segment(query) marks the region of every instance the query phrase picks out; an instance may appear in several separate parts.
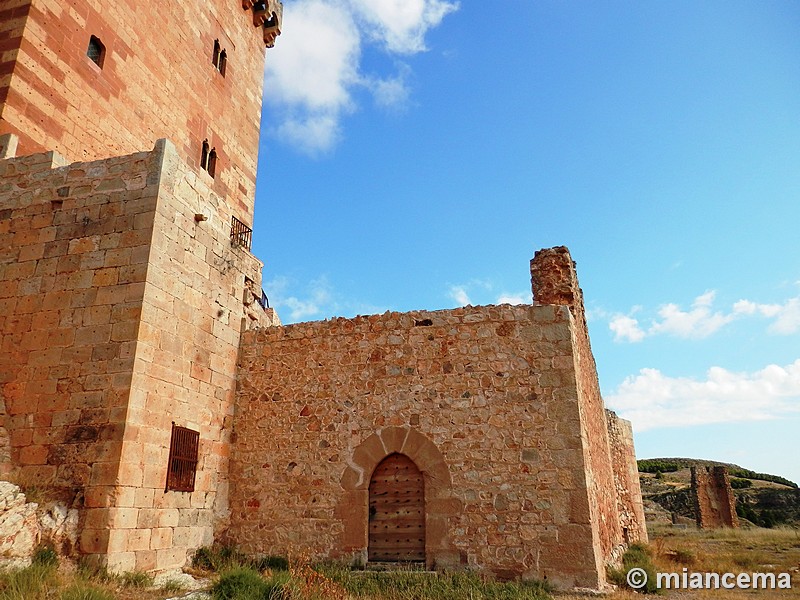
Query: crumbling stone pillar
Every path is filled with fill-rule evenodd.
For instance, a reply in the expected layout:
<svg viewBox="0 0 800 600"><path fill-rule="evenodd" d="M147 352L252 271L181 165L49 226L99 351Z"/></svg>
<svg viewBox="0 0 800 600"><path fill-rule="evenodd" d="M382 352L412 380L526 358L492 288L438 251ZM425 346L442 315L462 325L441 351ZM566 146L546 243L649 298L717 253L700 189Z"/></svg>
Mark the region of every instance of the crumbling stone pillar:
<svg viewBox="0 0 800 600"><path fill-rule="evenodd" d="M739 527L738 517L735 510L735 498L731 487L727 468L723 466L716 466L712 467L691 467L691 485L692 495L695 506L696 521L699 528Z"/></svg>

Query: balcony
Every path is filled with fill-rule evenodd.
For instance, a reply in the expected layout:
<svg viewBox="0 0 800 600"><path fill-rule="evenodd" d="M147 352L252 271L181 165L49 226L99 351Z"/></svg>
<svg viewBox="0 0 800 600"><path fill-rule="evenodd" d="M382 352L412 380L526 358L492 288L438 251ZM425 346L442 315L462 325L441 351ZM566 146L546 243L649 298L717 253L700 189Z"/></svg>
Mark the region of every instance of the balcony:
<svg viewBox="0 0 800 600"><path fill-rule="evenodd" d="M240 247L250 251L252 240L252 229L239 220L234 216L232 216L231 233L231 245L234 247Z"/></svg>

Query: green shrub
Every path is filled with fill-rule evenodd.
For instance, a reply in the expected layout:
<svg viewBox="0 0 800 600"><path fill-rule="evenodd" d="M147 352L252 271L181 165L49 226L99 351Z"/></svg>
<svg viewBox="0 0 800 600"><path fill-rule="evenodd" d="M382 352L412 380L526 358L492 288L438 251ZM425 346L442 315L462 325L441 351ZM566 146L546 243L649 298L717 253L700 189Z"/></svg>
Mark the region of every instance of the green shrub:
<svg viewBox="0 0 800 600"><path fill-rule="evenodd" d="M253 559L250 563L256 570L261 571L268 569L280 571L287 571L289 568L289 562L286 557L269 555L257 559Z"/></svg>
<svg viewBox="0 0 800 600"><path fill-rule="evenodd" d="M232 546L215 545L209 546L205 546L200 548L196 551L192 560L193 567L204 570L210 571L219 572L241 566L247 566L249 562L245 555Z"/></svg>
<svg viewBox="0 0 800 600"><path fill-rule="evenodd" d="M645 586L634 591L647 594L658 594L660 591L657 586L656 571L649 550L642 544L636 543L631 545L622 557L622 569L616 569L610 566L607 570L607 574L610 581L618 586L629 589L634 589L629 586L627 579L628 572L632 569L636 568L643 569L647 576L647 582Z"/></svg>
<svg viewBox="0 0 800 600"><path fill-rule="evenodd" d="M59 562L58 555L52 546L40 546L35 552L32 558L32 563L38 565L53 567L57 567Z"/></svg>
<svg viewBox="0 0 800 600"><path fill-rule="evenodd" d="M750 479L746 479L742 478L732 477L730 480L731 487L734 489L744 489L752 487L752 482Z"/></svg>
<svg viewBox="0 0 800 600"><path fill-rule="evenodd" d="M224 573L212 588L212 597L216 600L279 600L284 596L283 591L288 581L288 573L283 573L266 580L254 569L246 567L238 567Z"/></svg>

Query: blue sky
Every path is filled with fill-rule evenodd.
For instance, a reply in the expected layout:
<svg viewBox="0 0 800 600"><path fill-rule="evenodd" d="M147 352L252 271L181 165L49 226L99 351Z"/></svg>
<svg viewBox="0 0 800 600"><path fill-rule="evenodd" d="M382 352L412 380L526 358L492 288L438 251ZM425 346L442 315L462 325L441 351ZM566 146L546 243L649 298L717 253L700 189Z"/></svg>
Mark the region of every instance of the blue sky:
<svg viewBox="0 0 800 600"><path fill-rule="evenodd" d="M285 323L396 310L452 308L459 305L530 301L528 262L537 248L566 244L576 261L588 311L590 332L606 404L633 421L639 457L686 456L726 461L800 480L800 255L797 232L800 216L800 6L795 2L451 2L432 0L285 0L283 34L268 52L253 252L265 262L264 287Z"/></svg>

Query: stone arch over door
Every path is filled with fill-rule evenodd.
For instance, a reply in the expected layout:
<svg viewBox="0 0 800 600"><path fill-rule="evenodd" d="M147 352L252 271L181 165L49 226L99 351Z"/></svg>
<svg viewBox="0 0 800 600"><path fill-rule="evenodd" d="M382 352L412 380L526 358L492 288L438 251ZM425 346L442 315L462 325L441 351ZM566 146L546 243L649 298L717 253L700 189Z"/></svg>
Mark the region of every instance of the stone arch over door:
<svg viewBox="0 0 800 600"><path fill-rule="evenodd" d="M449 469L442 454L432 441L416 430L406 427L390 427L378 431L368 437L355 448L341 479L343 493L337 505L336 514L343 526L340 549L342 554L361 558L365 563L368 559L369 529L369 487L372 476L379 464L391 454L402 454L413 462L422 474L424 482L425 560L427 568L455 568L465 561L451 543L449 533L450 519L459 515L462 509L462 502L453 495Z"/></svg>

